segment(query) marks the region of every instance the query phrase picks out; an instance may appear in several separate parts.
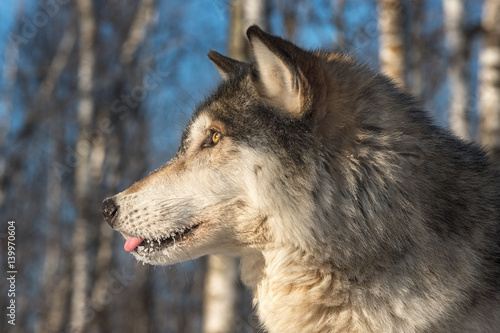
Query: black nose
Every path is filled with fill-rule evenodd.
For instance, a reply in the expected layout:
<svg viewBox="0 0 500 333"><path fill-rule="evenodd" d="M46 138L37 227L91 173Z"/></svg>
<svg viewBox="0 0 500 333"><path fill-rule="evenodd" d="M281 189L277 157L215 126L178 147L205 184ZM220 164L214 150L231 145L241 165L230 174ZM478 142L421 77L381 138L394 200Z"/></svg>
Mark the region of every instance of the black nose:
<svg viewBox="0 0 500 333"><path fill-rule="evenodd" d="M106 198L103 202L101 210L103 216L110 226L113 227L113 219L115 216L118 210L118 208L114 202L112 198Z"/></svg>

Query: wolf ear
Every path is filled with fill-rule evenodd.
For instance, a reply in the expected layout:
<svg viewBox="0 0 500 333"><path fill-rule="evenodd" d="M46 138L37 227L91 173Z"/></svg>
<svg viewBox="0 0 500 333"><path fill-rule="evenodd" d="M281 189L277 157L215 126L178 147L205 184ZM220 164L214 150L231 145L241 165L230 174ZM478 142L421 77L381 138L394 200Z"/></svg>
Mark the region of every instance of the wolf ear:
<svg viewBox="0 0 500 333"><path fill-rule="evenodd" d="M304 52L294 45L278 37L267 34L257 26L253 25L247 31L247 36L250 42L257 68L258 74L258 79L257 84L262 94L276 104L295 116L301 116L305 113L307 108L305 104L305 94L308 89L308 85L299 70L296 64L290 55L299 56Z"/></svg>
<svg viewBox="0 0 500 333"><path fill-rule="evenodd" d="M235 60L231 58L224 56L216 51L210 50L208 54L209 58L216 67L219 72L224 79L226 79L231 76L236 74L238 72L249 66L249 64Z"/></svg>

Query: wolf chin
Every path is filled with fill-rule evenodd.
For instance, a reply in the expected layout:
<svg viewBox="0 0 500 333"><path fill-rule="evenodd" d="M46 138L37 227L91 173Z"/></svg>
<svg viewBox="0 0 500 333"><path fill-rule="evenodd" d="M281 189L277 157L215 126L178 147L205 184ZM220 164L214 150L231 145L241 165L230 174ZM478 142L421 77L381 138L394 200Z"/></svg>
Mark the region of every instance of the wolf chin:
<svg viewBox="0 0 500 333"><path fill-rule="evenodd" d="M485 153L473 144L461 141L433 123L415 100L397 87L387 78L358 63L352 56L318 51L306 51L278 37L272 36L253 25L247 32L254 58L252 63L239 62L211 50L208 55L224 78L213 94L197 107L183 134L179 150L172 160L126 190L104 201L102 211L109 224L126 238L125 248L139 260L153 264L168 265L210 254L240 255L242 281L253 291L255 308L267 332L500 332L500 177L493 170Z"/></svg>

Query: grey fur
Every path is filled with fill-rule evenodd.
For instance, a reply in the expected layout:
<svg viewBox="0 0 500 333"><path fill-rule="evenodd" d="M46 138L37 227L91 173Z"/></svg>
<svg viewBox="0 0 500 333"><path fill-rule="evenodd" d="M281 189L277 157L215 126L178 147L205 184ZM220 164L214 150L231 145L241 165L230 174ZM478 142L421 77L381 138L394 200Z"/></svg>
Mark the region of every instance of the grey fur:
<svg viewBox="0 0 500 333"><path fill-rule="evenodd" d="M256 59L252 64L240 63L212 51L209 55L225 79L213 94L198 107L185 131L178 154L169 164L112 198L119 209L112 225L127 236L160 239L173 231L197 226L186 242L179 244L180 250L164 249L165 256L133 253L141 260L157 264L168 264L210 253L234 254L242 257L242 280L254 291L256 307L264 327L270 332L500 332L500 176L496 174L484 152L474 144L464 142L434 124L414 99L400 90L387 78L360 64L349 55L305 51L254 26L247 31ZM223 134L219 143L206 145L214 130ZM155 218L134 218L131 213L138 209Z"/></svg>

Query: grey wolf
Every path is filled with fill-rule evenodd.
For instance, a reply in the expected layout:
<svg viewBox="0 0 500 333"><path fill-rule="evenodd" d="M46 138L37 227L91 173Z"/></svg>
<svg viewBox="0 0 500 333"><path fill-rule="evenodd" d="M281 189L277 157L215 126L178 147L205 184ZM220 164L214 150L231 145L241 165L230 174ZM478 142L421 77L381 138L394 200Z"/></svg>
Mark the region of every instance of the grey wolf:
<svg viewBox="0 0 500 333"><path fill-rule="evenodd" d="M126 190L104 201L102 211L109 224L126 238L125 248L139 260L151 264L168 265L210 254L240 255L242 281L253 291L255 307L264 328L269 332L500 332L500 177L493 170L485 153L474 144L464 142L432 123L428 115L413 98L398 88L386 77L359 63L353 56L319 51L306 51L253 25L247 32L254 58L252 63L239 62L212 51L208 55L224 78L213 94L197 107L183 134L178 152L172 160Z"/></svg>

